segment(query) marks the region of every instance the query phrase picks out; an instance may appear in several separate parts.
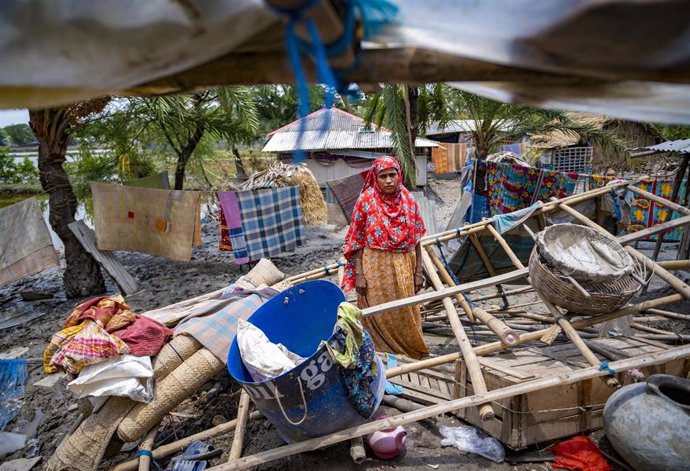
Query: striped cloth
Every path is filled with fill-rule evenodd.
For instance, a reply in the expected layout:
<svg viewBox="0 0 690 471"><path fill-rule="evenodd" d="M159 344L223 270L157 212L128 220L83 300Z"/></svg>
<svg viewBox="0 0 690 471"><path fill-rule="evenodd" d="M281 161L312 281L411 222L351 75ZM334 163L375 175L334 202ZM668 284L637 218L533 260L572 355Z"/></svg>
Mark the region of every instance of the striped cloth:
<svg viewBox="0 0 690 471"><path fill-rule="evenodd" d="M249 291L231 283L224 291L219 298L203 302L196 306L193 312L182 320L175 329L174 336L183 334L192 336L222 361L226 363L230 346L237 332L237 325L238 319L246 320L267 300L278 293L270 288L266 288Z"/></svg>
<svg viewBox="0 0 690 471"><path fill-rule="evenodd" d="M143 188L101 183L91 182L93 197L97 247L101 250L121 250L147 253L177 260L186 261L191 259L192 246L201 245L200 206L201 192Z"/></svg>
<svg viewBox="0 0 690 471"><path fill-rule="evenodd" d="M59 259L53 245L52 240L36 198L30 198L0 210L0 286L11 283L26 276L40 272L47 268L59 265Z"/></svg>

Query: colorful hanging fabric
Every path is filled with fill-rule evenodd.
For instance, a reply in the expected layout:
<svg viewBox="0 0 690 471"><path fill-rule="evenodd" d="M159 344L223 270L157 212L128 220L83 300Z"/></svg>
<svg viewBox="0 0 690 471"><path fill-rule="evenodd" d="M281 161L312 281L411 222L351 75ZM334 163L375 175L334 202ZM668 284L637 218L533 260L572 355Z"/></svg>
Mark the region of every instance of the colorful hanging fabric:
<svg viewBox="0 0 690 471"><path fill-rule="evenodd" d="M528 207L538 201L548 201L551 197L562 198L573 193L579 177L577 173L568 173L522 166L515 164L487 162L486 180L489 203L489 210L492 215L499 214L504 214Z"/></svg>
<svg viewBox="0 0 690 471"><path fill-rule="evenodd" d="M653 226L660 223L669 221L680 216L676 211L669 214L669 210L663 206L651 200L635 195L631 210L631 222L625 229L625 233L633 233ZM670 200L672 195L673 187L673 179L644 179L635 185L637 187L655 195ZM682 228L677 228L664 234L664 240L675 241L680 240L682 236ZM684 201L687 190L687 181L683 181L680 188L677 196L674 202ZM656 240L656 234L646 238L645 240Z"/></svg>
<svg viewBox="0 0 690 471"><path fill-rule="evenodd" d="M220 214L219 229L220 233L219 242L219 251L232 251L232 243L230 238L230 234L229 227L226 220L224 212L221 205Z"/></svg>
<svg viewBox="0 0 690 471"><path fill-rule="evenodd" d="M221 210L221 216L227 224L229 240L235 263L240 264L248 263L250 259L247 250L244 232L242 226L242 221L239 204L236 192L218 192L217 194Z"/></svg>

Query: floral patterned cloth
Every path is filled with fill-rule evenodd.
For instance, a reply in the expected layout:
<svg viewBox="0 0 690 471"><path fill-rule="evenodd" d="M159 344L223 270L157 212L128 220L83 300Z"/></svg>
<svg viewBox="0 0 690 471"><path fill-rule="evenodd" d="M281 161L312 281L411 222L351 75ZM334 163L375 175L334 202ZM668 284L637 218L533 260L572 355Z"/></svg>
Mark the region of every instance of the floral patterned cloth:
<svg viewBox="0 0 690 471"><path fill-rule="evenodd" d="M568 173L522 166L514 164L487 162L487 170L486 177L490 211L491 215L504 214L528 207L538 201L548 201L551 197L562 198L568 196L573 193L579 177L578 173Z"/></svg>
<svg viewBox="0 0 690 471"><path fill-rule="evenodd" d="M343 250L347 263L341 288L347 292L355 287L355 271L352 253L366 247L391 252L403 253L413 251L425 232L425 227L416 201L412 195L403 185L400 165L394 158L386 156L375 160L365 181L363 189L354 207L352 221L345 239ZM391 168L397 169L399 181L398 187L392 195L385 194L379 187L375 178L383 171Z"/></svg>
<svg viewBox="0 0 690 471"><path fill-rule="evenodd" d="M631 210L631 222L625 229L626 234L636 232L660 223L667 222L680 216L676 211L669 214L670 210L648 199L636 195ZM673 187L673 179L644 179L635 186L650 193L664 198L670 200L672 195ZM677 228L664 234L664 240L671 240L676 241L681 239L682 235L682 228ZM687 180L681 184L677 198L673 201L677 203L684 200L687 189ZM656 235L653 235L644 240L656 240Z"/></svg>

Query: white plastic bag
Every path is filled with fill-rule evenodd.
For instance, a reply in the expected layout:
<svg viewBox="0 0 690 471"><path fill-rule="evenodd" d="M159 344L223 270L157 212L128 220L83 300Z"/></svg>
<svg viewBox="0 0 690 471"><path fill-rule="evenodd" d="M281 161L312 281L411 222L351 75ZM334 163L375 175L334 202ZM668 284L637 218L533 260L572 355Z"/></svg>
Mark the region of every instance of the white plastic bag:
<svg viewBox="0 0 690 471"><path fill-rule="evenodd" d="M442 446L456 446L460 451L474 453L498 463L503 461L505 457L505 451L501 443L496 439L492 437L488 437L482 438L474 427L462 425L455 427L442 426L438 428L444 438L440 441Z"/></svg>
<svg viewBox="0 0 690 471"><path fill-rule="evenodd" d="M305 359L291 352L281 344L275 344L270 341L261 329L246 321L238 318L237 340L241 358L254 381L259 382L276 377L292 369Z"/></svg>
<svg viewBox="0 0 690 471"><path fill-rule="evenodd" d="M131 355L110 357L104 361L94 364L85 366L81 371L78 377L67 385L68 389L80 397L93 396L116 396L129 397L135 401L148 403L153 399L153 370L150 357L142 357Z"/></svg>

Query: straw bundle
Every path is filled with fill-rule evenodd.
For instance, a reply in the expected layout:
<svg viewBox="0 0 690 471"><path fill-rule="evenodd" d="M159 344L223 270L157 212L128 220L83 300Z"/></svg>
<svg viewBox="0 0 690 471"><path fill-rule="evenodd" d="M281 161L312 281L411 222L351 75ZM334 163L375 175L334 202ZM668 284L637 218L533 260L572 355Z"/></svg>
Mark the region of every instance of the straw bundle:
<svg viewBox="0 0 690 471"><path fill-rule="evenodd" d="M150 429L158 424L167 413L191 395L208 380L224 368L224 363L203 347L195 353L167 376L155 384L155 398L148 404L137 404L125 418L121 421L117 430L118 437L125 442L133 442L144 436Z"/></svg>
<svg viewBox="0 0 690 471"><path fill-rule="evenodd" d="M277 188L291 186L298 186L300 191L300 199L304 216L305 224L310 225L326 224L327 220L327 206L319 185L311 171L305 165L294 165L277 162L266 170L252 174L246 182L240 186L240 190L249 190L267 188Z"/></svg>

